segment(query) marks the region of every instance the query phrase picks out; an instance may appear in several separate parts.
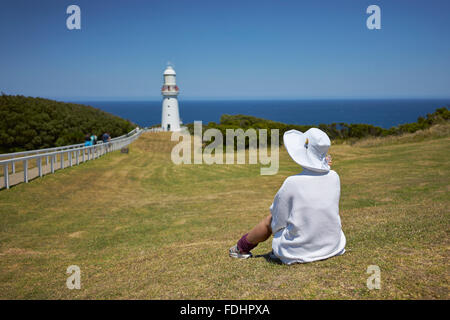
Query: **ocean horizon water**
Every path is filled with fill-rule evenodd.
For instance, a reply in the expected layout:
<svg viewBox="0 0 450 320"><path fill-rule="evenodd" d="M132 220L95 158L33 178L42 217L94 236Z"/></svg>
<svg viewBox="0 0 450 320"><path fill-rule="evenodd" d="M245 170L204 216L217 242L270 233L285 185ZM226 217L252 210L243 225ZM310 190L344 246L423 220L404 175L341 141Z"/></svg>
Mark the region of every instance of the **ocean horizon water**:
<svg viewBox="0 0 450 320"><path fill-rule="evenodd" d="M187 100L179 99L179 106L180 116L184 124L200 121L206 124L212 121L219 124L221 115L226 114L234 115L239 114L248 115L289 124L313 125L345 122L346 123L363 123L388 128L406 123L415 122L419 116L425 117L427 113L432 113L438 108L450 105L450 99L350 99L306 100ZM108 101L70 101L72 102L91 106L132 121L142 127L160 124L162 104L161 100L137 101Z"/></svg>

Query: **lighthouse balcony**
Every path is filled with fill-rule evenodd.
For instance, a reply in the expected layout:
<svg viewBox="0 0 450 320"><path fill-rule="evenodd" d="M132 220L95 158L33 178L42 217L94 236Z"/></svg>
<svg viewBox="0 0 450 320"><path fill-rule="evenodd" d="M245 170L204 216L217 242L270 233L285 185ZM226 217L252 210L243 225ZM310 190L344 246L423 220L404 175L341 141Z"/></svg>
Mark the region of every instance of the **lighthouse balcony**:
<svg viewBox="0 0 450 320"><path fill-rule="evenodd" d="M174 85L164 85L161 90L162 94L165 95L178 95L179 91L179 90L178 86Z"/></svg>
<svg viewBox="0 0 450 320"><path fill-rule="evenodd" d="M167 96L177 96L179 93L179 91L175 91L171 90L173 91L161 91L162 95Z"/></svg>

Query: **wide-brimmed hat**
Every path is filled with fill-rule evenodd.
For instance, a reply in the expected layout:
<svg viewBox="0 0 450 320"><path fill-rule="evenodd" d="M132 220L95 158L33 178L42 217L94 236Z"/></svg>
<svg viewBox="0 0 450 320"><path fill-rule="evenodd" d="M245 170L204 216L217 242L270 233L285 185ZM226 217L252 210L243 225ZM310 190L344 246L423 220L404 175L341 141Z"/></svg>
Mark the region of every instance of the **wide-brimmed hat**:
<svg viewBox="0 0 450 320"><path fill-rule="evenodd" d="M315 128L311 128L304 133L296 130L290 130L284 133L283 140L285 146L291 158L298 164L307 169L318 172L328 172L330 169L326 156L331 143L329 138L326 133L319 129Z"/></svg>

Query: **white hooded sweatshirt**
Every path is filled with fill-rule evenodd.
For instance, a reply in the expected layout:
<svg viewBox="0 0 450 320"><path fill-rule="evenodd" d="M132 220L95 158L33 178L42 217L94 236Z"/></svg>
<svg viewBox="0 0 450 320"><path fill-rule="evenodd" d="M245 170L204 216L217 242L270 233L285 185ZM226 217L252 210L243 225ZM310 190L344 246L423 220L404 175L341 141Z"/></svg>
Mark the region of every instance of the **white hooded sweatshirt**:
<svg viewBox="0 0 450 320"><path fill-rule="evenodd" d="M272 215L272 229L273 237L272 248L275 255L285 264L302 263L325 259L345 252L346 239L341 227L341 222L339 214L340 182L338 174L332 170L323 174L303 169L302 173L287 178L277 193L273 203L270 208Z"/></svg>

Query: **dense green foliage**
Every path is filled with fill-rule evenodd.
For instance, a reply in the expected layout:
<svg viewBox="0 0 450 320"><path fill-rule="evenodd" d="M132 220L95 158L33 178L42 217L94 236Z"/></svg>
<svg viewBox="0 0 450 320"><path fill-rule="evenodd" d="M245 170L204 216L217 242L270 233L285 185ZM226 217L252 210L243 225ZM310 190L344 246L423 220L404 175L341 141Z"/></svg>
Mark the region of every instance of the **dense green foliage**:
<svg viewBox="0 0 450 320"><path fill-rule="evenodd" d="M52 100L20 96L14 96L2 94L0 98L0 153L5 153L82 143L86 134L95 134L100 138L104 132L108 132L113 137L122 135L130 131L136 126L129 121L92 107L76 104L59 102Z"/></svg>
<svg viewBox="0 0 450 320"><path fill-rule="evenodd" d="M286 124L269 120L243 115L222 115L219 124L211 122L204 126L203 130L214 128L220 130L225 137L226 129L236 129L240 128L246 130L251 128L256 129L267 129L270 137L270 129L278 129L281 137L287 130L295 129L304 132L312 127L317 127L327 133L331 140L338 140L357 139L372 136L378 136L399 135L405 133L411 133L428 128L435 124L449 121L450 117L450 112L447 107L442 107L437 109L434 113L425 115L426 117L419 117L417 122L404 124L387 129L367 124L351 124L343 123L321 124L317 126L309 125L300 125ZM187 126L192 135L193 133L193 124L188 124ZM280 145L283 140L280 138ZM248 147L248 140L246 144Z"/></svg>

